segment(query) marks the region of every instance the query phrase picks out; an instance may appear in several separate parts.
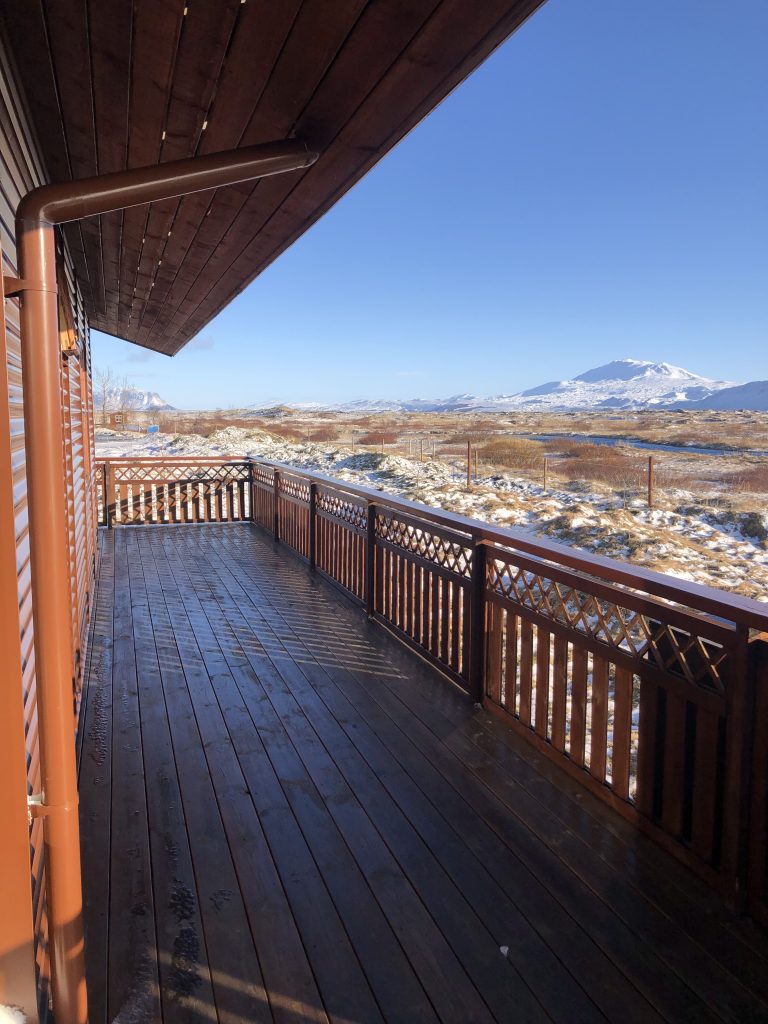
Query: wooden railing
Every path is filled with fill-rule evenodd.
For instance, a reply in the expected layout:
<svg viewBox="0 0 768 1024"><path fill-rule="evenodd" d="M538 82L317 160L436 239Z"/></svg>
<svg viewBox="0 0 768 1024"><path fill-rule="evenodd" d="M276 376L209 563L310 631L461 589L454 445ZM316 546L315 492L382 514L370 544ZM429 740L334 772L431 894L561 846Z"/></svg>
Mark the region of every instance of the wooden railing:
<svg viewBox="0 0 768 1024"><path fill-rule="evenodd" d="M250 521L250 466L248 461L204 458L183 460L146 458L140 459L109 460L103 463L97 478L97 500L100 524L108 526Z"/></svg>
<svg viewBox="0 0 768 1024"><path fill-rule="evenodd" d="M738 902L748 897L754 916L768 919L768 643L768 608L756 602L435 509L325 477L258 460L162 462L115 461L104 471L109 523L255 521L366 608L368 614L429 661L590 790Z"/></svg>

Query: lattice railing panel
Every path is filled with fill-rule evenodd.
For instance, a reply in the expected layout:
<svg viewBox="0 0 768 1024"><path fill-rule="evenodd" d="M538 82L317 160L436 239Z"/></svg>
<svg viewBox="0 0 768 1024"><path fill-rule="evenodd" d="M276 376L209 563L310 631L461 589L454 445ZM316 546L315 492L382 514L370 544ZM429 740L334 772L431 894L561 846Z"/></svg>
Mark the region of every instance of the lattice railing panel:
<svg viewBox="0 0 768 1024"><path fill-rule="evenodd" d="M303 480L281 474L279 478L279 484L278 491L281 496L297 502L302 502L308 506L310 495L310 487L309 483Z"/></svg>
<svg viewBox="0 0 768 1024"><path fill-rule="evenodd" d="M252 503L250 487L250 465L246 462L201 460L153 462L139 460L134 462L112 461L105 463L100 474L99 503L103 522L110 526L240 522L249 521L252 515Z"/></svg>
<svg viewBox="0 0 768 1024"><path fill-rule="evenodd" d="M491 591L541 616L633 657L651 660L659 669L680 675L692 684L723 694L727 677L728 648L706 633L712 630L710 619L688 617L691 629L678 628L666 621L671 609L667 605L643 598L644 611L628 605L636 599L616 587L610 599L545 575L545 570L535 572L504 559L492 558L488 565L488 585ZM704 635L696 633L697 625Z"/></svg>
<svg viewBox="0 0 768 1024"><path fill-rule="evenodd" d="M745 685L746 631L737 624L626 586L595 579L529 556L492 547L486 561L487 628L485 682L486 698L507 711L514 725L591 782L599 793L610 792L616 802L651 822L659 832L674 839L694 864L719 872L725 864L730 811L724 797L729 768L727 734L734 679Z"/></svg>
<svg viewBox="0 0 768 1024"><path fill-rule="evenodd" d="M367 530L367 506L355 501L340 494L323 489L319 489L316 498L316 507L318 512L337 519L362 532Z"/></svg>
<svg viewBox="0 0 768 1024"><path fill-rule="evenodd" d="M387 513L377 513L375 522L376 538L416 555L426 562L439 566L467 580L472 577L472 547L463 539L444 532L435 532L428 527Z"/></svg>
<svg viewBox="0 0 768 1024"><path fill-rule="evenodd" d="M225 463L210 465L192 462L184 463L163 463L156 465L141 463L133 464L112 462L111 466L115 483L179 483L216 482L224 483L249 480L250 466L246 463Z"/></svg>
<svg viewBox="0 0 768 1024"><path fill-rule="evenodd" d="M254 484L264 487L274 487L274 470L270 467L262 466L255 463L252 466L252 477Z"/></svg>

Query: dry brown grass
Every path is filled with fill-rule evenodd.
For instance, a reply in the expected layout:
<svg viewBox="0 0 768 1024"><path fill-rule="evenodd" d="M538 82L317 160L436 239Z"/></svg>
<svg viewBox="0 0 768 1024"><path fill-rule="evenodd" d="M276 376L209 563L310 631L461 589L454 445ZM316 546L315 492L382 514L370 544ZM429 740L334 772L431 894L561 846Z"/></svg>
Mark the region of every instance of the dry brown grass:
<svg viewBox="0 0 768 1024"><path fill-rule="evenodd" d="M162 433L193 434L207 437L219 430L229 427L237 427L250 430L260 427L260 422L253 419L241 417L235 417L219 414L200 416L181 415L173 413L164 413L154 419ZM276 426L271 424L269 429L274 430Z"/></svg>
<svg viewBox="0 0 768 1024"><path fill-rule="evenodd" d="M230 425L263 430L288 440L310 440L322 443L361 444L379 448L383 439L388 452L419 458L423 446L424 458L430 458L434 444L436 457L460 469L466 464L466 443L478 451L480 475L504 470L541 484L544 456L548 456L548 474L551 487L607 489L623 495L642 495L647 487L647 452L620 445L616 448L568 438L568 434L608 436L662 443L695 444L704 447L727 445L768 450L768 413L673 412L537 413L492 414L394 413L356 415L322 412L304 412L285 407L255 416L245 410L187 413L138 414L139 422L158 422L162 431L208 434ZM656 478L658 501L663 501L664 491L687 490L702 500L755 501L748 496L768 494L768 459L697 455L693 449L690 453L656 453ZM524 433L561 435L556 441L544 443L527 440Z"/></svg>
<svg viewBox="0 0 768 1024"><path fill-rule="evenodd" d="M280 437L293 441L301 441L304 436L304 432L294 422L282 422L280 423L271 423L268 428L269 432L274 435Z"/></svg>
<svg viewBox="0 0 768 1024"><path fill-rule="evenodd" d="M542 466L544 451L539 443L515 437L501 437L492 440L478 447L478 453L481 460L485 463L504 468L513 469L529 469Z"/></svg>
<svg viewBox="0 0 768 1024"><path fill-rule="evenodd" d="M722 479L727 488L743 493L768 494L768 460L763 464L749 464L738 470L724 475Z"/></svg>
<svg viewBox="0 0 768 1024"><path fill-rule="evenodd" d="M394 431L378 430L380 431L372 431L365 433L357 438L358 443L365 445L396 444L399 440L399 434Z"/></svg>
<svg viewBox="0 0 768 1024"><path fill-rule="evenodd" d="M307 439L314 442L331 442L335 441L339 438L340 434L338 427L332 425L328 425L311 431L307 434Z"/></svg>

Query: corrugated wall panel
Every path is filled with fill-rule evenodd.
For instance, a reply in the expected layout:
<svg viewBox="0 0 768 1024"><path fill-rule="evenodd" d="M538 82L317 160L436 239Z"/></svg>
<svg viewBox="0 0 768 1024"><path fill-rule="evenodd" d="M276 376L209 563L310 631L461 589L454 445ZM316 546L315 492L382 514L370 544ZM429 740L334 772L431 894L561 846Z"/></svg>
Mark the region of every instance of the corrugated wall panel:
<svg viewBox="0 0 768 1024"><path fill-rule="evenodd" d="M24 604L20 598L18 528L14 513L20 488L16 468L17 459L10 402L0 400L0 825L0 890L3 894L3 906L0 921L0 1002L19 1006L30 1020L37 1017L37 983L34 957L43 952L44 945L36 941L35 919L39 908L34 905L32 888L42 871L42 863L32 863L33 886L23 884L30 872L29 835L26 800L29 785L38 779L36 698L25 664L28 660L30 646L19 616ZM11 396L9 341L4 318L0 323L0 394ZM39 862L42 845L33 848Z"/></svg>
<svg viewBox="0 0 768 1024"><path fill-rule="evenodd" d="M0 543L7 546L0 554L16 572L16 585L5 627L11 641L0 644L0 677L7 686L15 678L20 689L19 714L23 713L24 736L18 739L26 761L26 795L40 792L41 783L27 502L27 492L18 300L4 300L4 330L0 355L3 367L0 418L0 459L4 460L8 493L0 510L0 521L13 527L0 534ZM62 246L60 282L67 324L72 325L76 348L62 357L62 402L65 424L66 507L62 507L70 537L73 681L77 679L83 658L96 551L92 432L87 421L92 412L90 353L87 322L68 251ZM17 277L13 214L22 195L46 179L18 88L12 62L0 36L0 245L3 255L3 273ZM29 927L34 929L34 958L36 970L38 1011L41 1022L48 1017L50 966L48 956L44 850L41 817L28 828L25 814L20 826L27 834L22 845L29 851L31 920ZM20 881L11 875L6 859L0 856L0 891ZM0 957L5 958L7 921L0 917ZM0 1003L4 1002L3 973L0 969ZM1 844L7 843L7 823L4 818ZM4 775L0 780L0 798L4 784L10 784ZM25 1008L31 1020L33 1008Z"/></svg>
<svg viewBox="0 0 768 1024"><path fill-rule="evenodd" d="M18 300L6 299L4 303L5 333L5 351L9 444L13 492L13 528L15 551L21 683L24 712L28 794L40 791L40 766L37 724L37 705L27 504L26 466ZM39 170L30 151L19 143L21 124L18 117L18 101L6 66L0 61L0 135L2 139L0 177L0 226L5 274L16 275L16 259L13 228L15 208L22 194L39 181ZM31 883L39 1014L42 1021L47 1015L49 991L49 965L47 955L47 926L45 901L45 868L42 837L42 820L38 819L29 830L31 861ZM8 672L3 663L3 676Z"/></svg>

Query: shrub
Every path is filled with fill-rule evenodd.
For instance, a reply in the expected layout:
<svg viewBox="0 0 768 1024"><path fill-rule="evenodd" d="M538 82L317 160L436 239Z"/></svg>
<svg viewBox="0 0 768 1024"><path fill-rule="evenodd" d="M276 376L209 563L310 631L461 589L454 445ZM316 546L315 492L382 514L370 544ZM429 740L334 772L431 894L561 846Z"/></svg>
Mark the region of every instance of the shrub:
<svg viewBox="0 0 768 1024"><path fill-rule="evenodd" d="M540 443L522 438L510 437L502 437L492 440L478 448L479 457L485 462L498 466L512 468L523 468L528 469L541 466L543 459L544 452Z"/></svg>
<svg viewBox="0 0 768 1024"><path fill-rule="evenodd" d="M358 443L365 445L375 445L383 443L386 444L395 444L398 440L398 435L391 431L370 431L358 437Z"/></svg>

